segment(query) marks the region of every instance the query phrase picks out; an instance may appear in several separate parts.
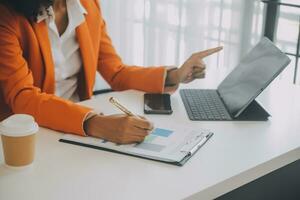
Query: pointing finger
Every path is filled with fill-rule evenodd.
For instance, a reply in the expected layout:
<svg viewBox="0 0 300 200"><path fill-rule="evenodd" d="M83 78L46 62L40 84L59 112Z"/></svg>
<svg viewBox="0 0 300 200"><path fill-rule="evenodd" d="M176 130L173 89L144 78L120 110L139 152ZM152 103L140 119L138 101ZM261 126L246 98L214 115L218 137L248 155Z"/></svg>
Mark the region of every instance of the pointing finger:
<svg viewBox="0 0 300 200"><path fill-rule="evenodd" d="M199 56L200 58L204 58L216 53L222 50L224 48L222 47L218 47L214 48L203 51L196 53L195 55Z"/></svg>

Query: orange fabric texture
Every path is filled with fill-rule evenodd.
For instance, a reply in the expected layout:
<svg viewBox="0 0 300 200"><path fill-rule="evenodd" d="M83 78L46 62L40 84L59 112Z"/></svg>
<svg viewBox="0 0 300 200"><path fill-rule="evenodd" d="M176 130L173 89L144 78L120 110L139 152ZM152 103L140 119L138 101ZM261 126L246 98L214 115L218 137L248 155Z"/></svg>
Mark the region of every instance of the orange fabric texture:
<svg viewBox="0 0 300 200"><path fill-rule="evenodd" d="M45 22L38 23L30 21L7 7L0 5L0 113L0 120L14 113L20 113L29 114L35 117L40 126L64 132L84 135L82 124L87 114L91 109L60 98L55 96L55 88L54 65L51 52L47 26ZM107 33L106 26L101 14L98 0L81 0L82 5L85 7L88 13L85 22L76 28L77 39L79 43L83 65L82 71L79 76L78 91L81 101L91 97L94 84L96 71L98 71L111 86L115 90L137 89L147 92L163 92L166 69L163 67L152 67L146 68L134 66L127 66L123 64L120 58L117 54Z"/></svg>

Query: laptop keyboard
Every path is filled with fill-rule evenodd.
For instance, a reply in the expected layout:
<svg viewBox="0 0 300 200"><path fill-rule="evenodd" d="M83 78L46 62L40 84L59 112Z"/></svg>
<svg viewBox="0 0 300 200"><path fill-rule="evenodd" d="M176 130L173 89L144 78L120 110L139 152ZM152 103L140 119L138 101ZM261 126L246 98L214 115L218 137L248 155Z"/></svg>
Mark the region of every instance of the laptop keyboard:
<svg viewBox="0 0 300 200"><path fill-rule="evenodd" d="M191 120L198 121L212 121L231 120L231 118L227 111L216 90L209 90L189 89L183 89L185 90L180 90L180 94L186 109L188 115Z"/></svg>

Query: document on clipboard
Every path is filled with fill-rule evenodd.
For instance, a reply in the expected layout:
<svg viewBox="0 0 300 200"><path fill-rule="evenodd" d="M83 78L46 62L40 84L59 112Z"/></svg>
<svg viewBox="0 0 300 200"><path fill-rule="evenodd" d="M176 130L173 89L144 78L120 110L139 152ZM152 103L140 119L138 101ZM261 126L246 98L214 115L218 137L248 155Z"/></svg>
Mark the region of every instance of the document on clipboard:
<svg viewBox="0 0 300 200"><path fill-rule="evenodd" d="M81 137L79 136L66 134L60 139L60 143L61 142L93 148L127 155L148 159L162 162L175 165L182 166L210 139L214 134L208 130L200 129L190 129L186 127L177 127L173 129L155 128L150 135L148 135L142 143L126 145L120 145L106 141L101 139L89 137Z"/></svg>

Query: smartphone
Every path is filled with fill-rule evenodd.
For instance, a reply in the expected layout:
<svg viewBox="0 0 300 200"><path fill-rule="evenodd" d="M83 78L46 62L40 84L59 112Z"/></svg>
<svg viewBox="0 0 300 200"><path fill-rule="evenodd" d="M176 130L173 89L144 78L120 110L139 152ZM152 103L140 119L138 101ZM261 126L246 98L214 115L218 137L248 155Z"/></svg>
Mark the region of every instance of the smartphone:
<svg viewBox="0 0 300 200"><path fill-rule="evenodd" d="M157 94L147 93L145 94L144 95L144 113L147 114L172 114L173 112L171 106L170 94Z"/></svg>

